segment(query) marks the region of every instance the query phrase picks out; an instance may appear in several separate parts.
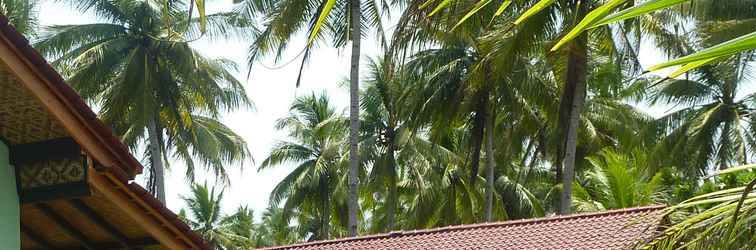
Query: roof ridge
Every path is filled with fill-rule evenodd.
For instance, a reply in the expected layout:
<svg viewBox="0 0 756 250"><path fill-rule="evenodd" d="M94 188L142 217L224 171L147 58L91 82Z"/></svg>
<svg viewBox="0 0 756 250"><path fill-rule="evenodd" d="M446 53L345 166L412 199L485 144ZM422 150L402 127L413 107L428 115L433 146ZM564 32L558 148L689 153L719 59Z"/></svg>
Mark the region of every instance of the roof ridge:
<svg viewBox="0 0 756 250"><path fill-rule="evenodd" d="M305 246L325 245L338 242L348 242L388 238L392 237L416 235L443 232L494 227L526 224L536 222L548 222L557 220L576 219L609 215L629 213L634 213L652 210L660 210L666 207L666 205L660 204L645 206L594 212L546 217L490 222L470 224L451 225L443 227L414 230L398 230L384 233L369 235L317 241L300 243L282 246L263 248L268 250L293 248Z"/></svg>

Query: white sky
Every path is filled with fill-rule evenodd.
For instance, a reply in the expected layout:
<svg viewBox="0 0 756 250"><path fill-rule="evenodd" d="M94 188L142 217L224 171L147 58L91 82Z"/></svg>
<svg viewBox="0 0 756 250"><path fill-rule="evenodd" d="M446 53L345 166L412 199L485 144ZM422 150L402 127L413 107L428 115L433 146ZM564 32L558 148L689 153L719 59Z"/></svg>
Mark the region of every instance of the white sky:
<svg viewBox="0 0 756 250"><path fill-rule="evenodd" d="M240 166L229 166L232 186L226 188L223 206L223 211L232 212L238 205L248 205L259 216L268 205L268 196L274 187L290 170L292 166L282 166L275 169L258 172L256 164L261 163L277 140L286 139L286 132L274 130L275 120L286 115L290 104L297 95L326 91L331 98L333 103L343 110L348 106L348 93L338 85L349 75L349 49L337 50L322 46L313 52L309 63L305 68L300 88L294 88L299 64L295 62L280 69L272 70L265 68L258 63L252 69L251 77L247 81L246 74L246 58L247 44L242 41L212 43L200 41L192 45L208 57L221 57L237 61L242 72L237 73L237 78L243 81L250 99L254 102L256 109L233 112L223 117L223 122L246 140L255 162L249 161L244 164L244 170L240 172ZM40 21L42 25L92 23L97 21L94 17L76 12L65 5L52 1L44 1L40 10ZM184 165L179 161L173 161L167 180L167 199L168 207L177 212L185 205L180 195L188 195L189 186L184 178ZM372 36L363 41L362 56L363 62L369 57L378 56L380 49ZM657 51L646 48L641 54L641 62L645 67L663 60ZM301 35L283 57L282 62L290 61L303 46L305 37ZM231 9L231 0L215 0L208 3L209 12ZM215 178L201 172L196 180L201 183L207 180L211 184ZM645 107L644 109L655 114L662 114L666 109ZM277 66L270 58L261 63L267 66Z"/></svg>

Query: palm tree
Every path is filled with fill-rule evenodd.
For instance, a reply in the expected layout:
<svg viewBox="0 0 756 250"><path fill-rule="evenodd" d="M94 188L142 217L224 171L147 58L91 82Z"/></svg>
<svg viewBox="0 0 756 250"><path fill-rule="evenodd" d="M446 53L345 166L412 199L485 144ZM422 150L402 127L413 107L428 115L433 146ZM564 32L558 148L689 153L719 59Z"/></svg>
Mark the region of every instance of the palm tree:
<svg viewBox="0 0 756 250"><path fill-rule="evenodd" d="M277 121L276 128L289 130L289 137L294 141L282 141L276 144L268 156L261 164L259 170L265 169L287 163L297 164L295 168L275 187L270 196L270 204L275 207L283 201L284 218L288 220L296 209L315 214L318 219L315 239L328 239L331 232L330 226L333 220L332 212L339 211L337 207L333 205L337 200L335 194L337 188L341 187L344 183L340 177L344 174L342 166L345 153L342 145L345 141L346 124L340 114L336 112L329 102L327 95L323 94L317 96L313 94L297 98L292 105L288 116Z"/></svg>
<svg viewBox="0 0 756 250"><path fill-rule="evenodd" d="M252 228L253 218L251 210L241 206L234 215L226 216L222 215L221 204L223 197L223 191L216 192L215 187L209 188L206 183L202 185L193 184L191 190L191 196L186 197L182 197L191 216L186 216L186 210L182 209L180 215L191 227L195 231L199 233L212 248L223 250L235 250L248 249L250 245L249 239Z"/></svg>
<svg viewBox="0 0 756 250"><path fill-rule="evenodd" d="M252 247L258 248L290 244L299 241L299 237L295 232L295 228L289 225L290 224L290 220L283 216L286 214L282 208L274 207L268 207L263 214L260 223L255 225L253 233L253 240L254 244Z"/></svg>
<svg viewBox="0 0 756 250"><path fill-rule="evenodd" d="M329 36L333 46L339 48L345 47L348 41L351 41L351 58L349 79L350 107L349 111L350 147L349 193L348 197L349 213L349 231L351 236L357 236L357 219L359 210L358 193L360 162L358 150L360 126L359 80L361 37L368 31L363 31L362 27L382 29L381 24L382 13L389 11L389 7L385 1L337 0L299 0L271 1L245 0L239 9L243 13L248 16L264 15L267 21L265 29L259 33L250 49L249 59L250 65L261 56L271 53L275 53L279 57L290 41L300 31L305 31L308 37L307 44L301 53L302 59L299 76L295 85L299 86L302 68L305 62L309 59L310 51L317 42ZM378 32L381 37L383 32Z"/></svg>
<svg viewBox="0 0 756 250"><path fill-rule="evenodd" d="M661 85L653 94L653 101L668 104L684 104L688 106L660 118L657 124L659 131L670 131L657 148L657 153L662 164L676 164L694 174L705 175L711 166L717 166L722 170L733 164L747 164L749 156L754 149L752 125L754 120L753 105L756 94L739 95L739 91L747 80L748 70L747 62L739 60L731 60L702 68L700 74L691 79L672 80Z"/></svg>
<svg viewBox="0 0 756 250"><path fill-rule="evenodd" d="M361 103L363 111L362 120L364 134L362 151L366 163L370 166L370 172L366 181L367 195L374 196L365 199L363 206L367 209L372 208L372 231L390 231L402 224L397 222L398 215L404 213L406 209L404 193L412 195L415 191L433 187L425 186L423 173L429 169L428 163L443 155L449 157L451 153L444 150L439 146L427 140L424 132L413 127L409 114L413 96L411 92L422 81L416 76L404 71L388 71L396 68L386 67L384 59L370 60ZM375 194L386 194L376 199Z"/></svg>
<svg viewBox="0 0 756 250"><path fill-rule="evenodd" d="M411 186L407 188L407 192L411 194L406 196L407 210L404 214L402 220L407 228L411 229L439 227L443 226L474 223L481 220L481 215L485 205L485 198L482 191L485 187L482 182L470 183L464 158L469 151L470 144L469 127L459 126L437 134L436 141L430 148L431 152L426 153L424 164L414 167L421 173L423 184L416 188ZM495 219L507 219L501 202L496 202L493 211Z"/></svg>
<svg viewBox="0 0 756 250"><path fill-rule="evenodd" d="M605 149L596 155L587 158L593 167L581 178L573 184L576 191L575 199L573 205L577 211L598 211L634 207L652 204L656 202L664 200L662 189L663 176L661 172L654 173L652 168L647 165L646 155L639 150L632 154L625 154L609 149Z"/></svg>
<svg viewBox="0 0 756 250"><path fill-rule="evenodd" d="M756 53L746 52L732 57L711 62L688 73L684 78L674 79L657 84L650 95L650 103L670 105L679 109L664 116L657 121L655 129L663 138L656 151L659 160L657 164L675 165L693 176L706 175L713 165L721 169L737 164L746 164L754 146L753 135L753 101L756 97L755 93L744 93L746 85L754 72L751 65L756 57ZM670 56L677 56L719 43L723 40L750 32L751 26L739 24L756 22L756 17L753 13L734 10L729 11L705 1L704 6L697 6L694 12L695 29L679 35L678 49L670 49L666 50ZM727 5L735 9L756 7L756 4L743 2L742 5Z"/></svg>
<svg viewBox="0 0 756 250"><path fill-rule="evenodd" d="M401 108L405 106L403 99L405 91L402 87L409 85L403 81L393 72L385 72L382 61L371 60L368 66L369 75L366 81L366 85L362 98L361 106L364 111L363 131L367 132L367 137L364 141L363 151L367 154L365 161L372 162L371 174L367 182L371 187L374 182L387 183L379 186L388 188L385 204L386 210L385 230L393 230L395 226L396 211L399 201L398 193L399 177L396 154L400 146L399 133L406 133L401 112Z"/></svg>
<svg viewBox="0 0 756 250"><path fill-rule="evenodd" d="M483 143L493 138L493 122L496 118L495 108L499 92L503 87L503 79L491 73L492 67L492 62L482 59L486 51L481 51L480 41L465 35L457 36L449 34L440 38L441 47L424 50L417 52L406 66L407 70L413 74L424 77L423 82L416 85L412 99L416 102L409 107L412 111L414 119L412 127L422 127L426 123L430 124L432 138L437 137L440 132L448 129L459 121L467 120L472 125L467 127L471 137L469 153L466 157L470 162L469 167L468 182L474 185L479 175L481 152L485 145L485 151L489 154L494 153L493 144ZM487 176L489 190L493 190L493 180L490 171ZM486 220L491 221L491 206L487 206ZM493 171L495 162L491 160L486 164L492 166L486 169ZM492 204L493 197L489 195L487 204ZM437 107L446 107L441 110ZM490 139L485 139L487 134Z"/></svg>
<svg viewBox="0 0 756 250"><path fill-rule="evenodd" d="M161 201L165 202L165 159L173 155L187 163L187 178L193 179L195 169L194 159L199 160L204 167L213 171L219 179L226 180L226 164L243 162L250 155L242 138L218 121L218 116L223 112L251 105L241 84L232 74L235 64L227 60L206 58L189 46L187 34L194 34L199 28L196 23L176 22L166 24L163 19L169 17L181 17L185 15L179 8L166 11L151 2L138 0L116 1L87 0L68 2L82 13L95 13L102 23L75 25L54 25L45 29L35 46L66 74L69 83L85 98L101 108L100 113L103 120L111 124L127 145L136 150L139 145L147 145L151 176L150 187ZM212 28L221 29L226 16L215 14ZM186 30L177 34L176 30Z"/></svg>
<svg viewBox="0 0 756 250"><path fill-rule="evenodd" d="M36 35L38 22L37 10L39 2L38 0L0 0L0 14L6 17L11 25L20 33L27 37Z"/></svg>

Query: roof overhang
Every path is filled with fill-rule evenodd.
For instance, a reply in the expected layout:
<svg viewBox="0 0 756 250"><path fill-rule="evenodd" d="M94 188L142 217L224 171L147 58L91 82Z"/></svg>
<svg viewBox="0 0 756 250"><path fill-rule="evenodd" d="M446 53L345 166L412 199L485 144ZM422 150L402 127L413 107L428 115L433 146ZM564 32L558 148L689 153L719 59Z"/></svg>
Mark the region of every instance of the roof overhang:
<svg viewBox="0 0 756 250"><path fill-rule="evenodd" d="M11 149L44 145L55 147L62 144L49 142L64 136L73 140L77 150L86 160L77 166L86 169L86 185L89 190L84 196L70 197L56 197L24 203L21 210L23 238L35 247L75 244L92 249L93 244L99 243L95 238L114 239L121 245L158 244L144 249L210 249L200 237L195 233L172 212L143 188L131 180L143 170L141 164L130 154L129 150L95 114L72 88L65 83L60 75L30 46L29 42L10 25L5 17L0 14L0 74L8 77L12 83L5 85L17 87L14 91L25 92L19 97L22 101L35 100L19 105L6 106L12 109L29 104L35 105L36 117L49 116L44 118L56 132L40 141L35 138L31 146L25 142L10 143ZM30 157L35 161L45 161L46 153L55 150L40 150L40 158ZM134 236L145 236L145 241L135 240ZM15 109L4 113L12 116ZM26 133L35 134L37 130L30 130ZM98 246L93 249L109 249ZM99 238L92 234L104 235Z"/></svg>
<svg viewBox="0 0 756 250"><path fill-rule="evenodd" d="M142 166L130 153L127 147L113 134L111 129L104 125L74 90L66 84L60 75L49 65L45 59L30 46L28 41L13 28L5 17L0 15L0 58L19 79L22 84L26 87L61 124L72 137L80 144L83 149L99 162L113 171L130 180L142 171Z"/></svg>

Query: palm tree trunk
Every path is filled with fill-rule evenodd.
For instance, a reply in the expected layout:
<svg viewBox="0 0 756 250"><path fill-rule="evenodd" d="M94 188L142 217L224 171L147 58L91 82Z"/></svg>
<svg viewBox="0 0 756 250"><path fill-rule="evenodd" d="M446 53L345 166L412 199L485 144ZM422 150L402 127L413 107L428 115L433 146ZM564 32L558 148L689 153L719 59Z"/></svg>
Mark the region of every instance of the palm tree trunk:
<svg viewBox="0 0 756 250"><path fill-rule="evenodd" d="M587 39L586 35L581 35L570 45L568 57L565 90L563 96L571 99L566 113L569 114L564 135L564 157L562 163L562 169L561 173L563 189L560 200L559 211L560 214L569 214L571 206L572 183L574 179L575 169L577 139L580 117L585 100L586 93L587 55L586 45Z"/></svg>
<svg viewBox="0 0 756 250"><path fill-rule="evenodd" d="M358 149L360 121L359 120L359 72L360 58L361 24L360 20L361 15L360 0L352 0L350 9L351 13L351 25L352 45L350 75L350 164L348 180L348 227L349 235L353 237L357 235L357 214L359 209L358 198L358 187L359 153Z"/></svg>
<svg viewBox="0 0 756 250"><path fill-rule="evenodd" d="M387 142L388 140L387 155L388 165L389 190L387 199L386 224L386 231L390 231L394 230L395 225L396 209L398 205L398 193L397 180L398 180L395 155L396 147L394 143L395 137L395 131L392 126L387 129Z"/></svg>
<svg viewBox="0 0 756 250"><path fill-rule="evenodd" d="M157 118L154 117L148 121L148 134L151 166L153 170L154 180L155 194L158 200L164 204L166 204L165 187L165 171L162 154L162 149L159 138L160 134L157 127Z"/></svg>
<svg viewBox="0 0 756 250"><path fill-rule="evenodd" d="M476 104L475 113L473 117L473 123L470 142L472 148L470 152L471 156L471 170L469 183L473 186L477 180L480 162L481 150L483 146L484 132L486 125L486 108L488 104L488 96L487 91L483 91L477 95L478 103Z"/></svg>
<svg viewBox="0 0 756 250"><path fill-rule="evenodd" d="M486 188L485 193L486 197L485 214L485 220L489 222L493 221L494 188L494 180L495 176L494 173L496 166L493 149L495 117L494 116L493 111L489 111L488 126L486 129L486 151L487 165Z"/></svg>
<svg viewBox="0 0 756 250"><path fill-rule="evenodd" d="M323 208L321 219L321 229L320 227L321 240L325 240L329 239L330 235L330 203L329 182L328 177L321 176L319 186L320 186L321 194L322 210Z"/></svg>

